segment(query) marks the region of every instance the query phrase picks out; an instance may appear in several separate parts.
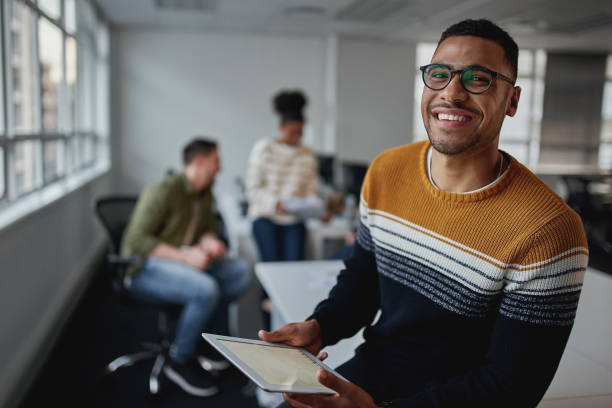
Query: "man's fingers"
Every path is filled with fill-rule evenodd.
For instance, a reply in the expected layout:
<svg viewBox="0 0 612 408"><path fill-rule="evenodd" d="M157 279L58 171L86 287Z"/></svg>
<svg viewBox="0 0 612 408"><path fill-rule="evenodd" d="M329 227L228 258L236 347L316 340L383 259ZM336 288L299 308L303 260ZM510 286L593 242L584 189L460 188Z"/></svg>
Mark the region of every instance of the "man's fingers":
<svg viewBox="0 0 612 408"><path fill-rule="evenodd" d="M291 394L283 393L284 400L292 406L296 408L324 408L329 406L329 396L325 395L317 394Z"/></svg>
<svg viewBox="0 0 612 408"><path fill-rule="evenodd" d="M295 394L291 394L283 393L283 399L289 404L293 407L298 408L310 408L310 406L303 403L299 401L294 398Z"/></svg>
<svg viewBox="0 0 612 408"><path fill-rule="evenodd" d="M317 356L316 358L320 361L323 361L328 357L328 353L326 352L320 352Z"/></svg>
<svg viewBox="0 0 612 408"><path fill-rule="evenodd" d="M317 380L323 385L335 391L339 394L342 395L350 391L354 385L346 381L341 379L328 371L323 369L319 369L317 373Z"/></svg>

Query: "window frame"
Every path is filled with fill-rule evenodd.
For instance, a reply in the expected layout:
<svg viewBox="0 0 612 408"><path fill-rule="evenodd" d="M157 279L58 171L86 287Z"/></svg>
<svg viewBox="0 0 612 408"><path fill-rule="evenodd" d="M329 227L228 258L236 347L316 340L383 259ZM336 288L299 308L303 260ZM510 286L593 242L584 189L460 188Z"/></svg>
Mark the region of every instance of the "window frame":
<svg viewBox="0 0 612 408"><path fill-rule="evenodd" d="M81 43L80 36L85 35L87 30L96 32L101 25L108 29L108 24L92 1L75 2L75 20L77 25L74 32L68 31L66 25L66 0L59 0L60 8L59 18L52 18L32 0L0 0L0 18L2 22L0 33L0 62L3 68L0 74L0 79L3 85L0 89L1 106L0 119L4 119L4 128L0 130L0 146L2 158L2 180L5 188L0 193L0 228L33 210L29 209L18 217L12 219L2 212L15 212L14 207L19 205L19 201L32 201L28 197L42 194L44 190L62 191L57 197L65 195L84 182L109 169L110 165L108 158L100 157L100 143L110 143L109 139L100 133L95 124L97 120L110 120L109 115L103 118L96 118L97 111L91 112L93 124L87 129L83 129L78 122L77 117L68 118L69 105L66 52L68 39L73 38L76 48L76 56L80 53ZM18 132L13 123L13 89L11 48L12 34L11 28L13 1L29 9L33 22L33 27L27 26L33 36L32 49L27 51L33 53L32 63L34 95L34 126L31 131ZM43 99L42 68L39 49L41 45L39 34L39 27L43 19L61 32L61 79L57 87L57 129L44 131L43 126ZM30 140L38 142L32 163L35 179L32 188L22 192L16 184L15 153L17 144ZM96 42L91 51L91 64L81 67L77 61L75 102L78 106L79 78L83 77L83 69L91 70L85 75L98 87L96 66L103 59L96 50ZM94 14L94 20L88 24L83 33L79 27L79 7L88 7ZM53 166L45 166L45 144L57 142L58 153ZM95 106L97 89L92 89L84 97L90 106ZM84 139L90 139L91 150L85 158ZM42 206L50 200L36 198ZM109 81L104 81L100 86L110 87ZM77 165L69 163L71 153ZM72 147L74 151L70 152L72 140L78 141ZM107 57L104 63L111 64ZM45 192L45 197L50 195Z"/></svg>

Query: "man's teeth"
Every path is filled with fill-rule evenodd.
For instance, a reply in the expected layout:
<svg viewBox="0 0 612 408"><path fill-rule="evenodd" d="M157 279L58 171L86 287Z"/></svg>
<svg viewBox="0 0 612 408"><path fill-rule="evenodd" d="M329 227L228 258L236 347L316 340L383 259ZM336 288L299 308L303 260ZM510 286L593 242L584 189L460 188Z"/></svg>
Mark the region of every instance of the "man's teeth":
<svg viewBox="0 0 612 408"><path fill-rule="evenodd" d="M468 118L464 116L455 115L440 113L438 115L438 119L443 120L448 120L455 121L464 122L468 120Z"/></svg>

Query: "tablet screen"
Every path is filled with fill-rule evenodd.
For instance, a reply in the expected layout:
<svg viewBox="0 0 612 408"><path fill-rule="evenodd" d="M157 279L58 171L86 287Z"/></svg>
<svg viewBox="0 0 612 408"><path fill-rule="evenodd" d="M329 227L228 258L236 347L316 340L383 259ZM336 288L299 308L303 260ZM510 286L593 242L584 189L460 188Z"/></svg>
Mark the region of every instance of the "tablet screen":
<svg viewBox="0 0 612 408"><path fill-rule="evenodd" d="M218 342L227 348L267 382L271 384L296 386L311 387L321 387L321 385L316 379L316 374L319 368L311 359L298 350L287 348L223 340L219 339Z"/></svg>

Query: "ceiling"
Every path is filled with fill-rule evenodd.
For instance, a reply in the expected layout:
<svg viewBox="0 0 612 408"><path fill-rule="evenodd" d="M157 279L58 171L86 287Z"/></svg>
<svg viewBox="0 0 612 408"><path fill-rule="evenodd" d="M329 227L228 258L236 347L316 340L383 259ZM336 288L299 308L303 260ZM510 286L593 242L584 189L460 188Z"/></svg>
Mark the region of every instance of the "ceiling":
<svg viewBox="0 0 612 408"><path fill-rule="evenodd" d="M200 30L285 35L323 36L333 33L350 36L390 41L436 41L444 28L465 18L487 18L496 22L509 31L521 48L541 48L572 51L612 53L612 0L488 0L94 0L113 26Z"/></svg>

